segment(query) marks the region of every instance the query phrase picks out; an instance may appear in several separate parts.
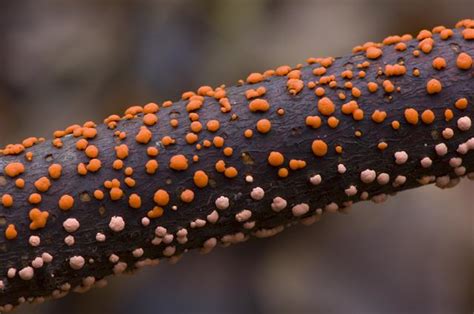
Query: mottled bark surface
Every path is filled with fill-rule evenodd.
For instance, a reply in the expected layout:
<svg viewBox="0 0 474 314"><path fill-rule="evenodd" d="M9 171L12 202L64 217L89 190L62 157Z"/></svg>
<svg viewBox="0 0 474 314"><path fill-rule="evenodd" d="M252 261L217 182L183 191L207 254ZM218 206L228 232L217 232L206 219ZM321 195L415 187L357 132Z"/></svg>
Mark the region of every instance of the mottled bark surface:
<svg viewBox="0 0 474 314"><path fill-rule="evenodd" d="M412 52L418 49L419 40L406 41L407 50L396 51L393 45L382 47L383 56L369 61L364 51L336 59L327 69L326 75L335 75L337 86L319 85L325 88L325 95L336 104L336 111L330 115L340 120L336 129L329 126L325 115L318 111L318 97L306 83L320 79L312 73L319 63L307 65L300 69L305 87L294 96L287 90L287 75L266 77L262 82L226 88L227 97L232 107L231 112L223 113L218 100L208 96L197 113L204 127L209 120L219 120L221 126L216 132L198 131L199 143L219 136L224 138L225 146L233 149L233 156L224 156L221 148L213 146L199 149L185 141L191 122L186 110L187 100L179 101L157 111L158 123L148 127L152 134L152 140L146 144L137 143L135 137L143 125L142 112L132 119L119 121L115 130L104 124L97 125L97 135L87 141L99 149L100 171L79 175L77 169L79 163L88 163L90 159L75 147L80 137L69 135L62 138L63 148L53 147L49 140L26 149L22 154L0 157L0 171L13 162L22 162L26 170L17 177L26 180L22 190L15 186L15 178L2 174L0 193L13 196L13 206L1 208L2 222L0 278L4 286L0 299L0 305L17 304L19 299L59 295L77 286L89 287L87 280L97 281L113 273L118 264L109 260L113 254L119 257L119 264L131 271L138 261L161 258L165 255L178 256L187 250L201 248L210 238L226 244L245 240L252 235L263 236L274 233L303 218L318 217L325 211L333 211L366 198L381 201L385 196L448 176L454 178L474 171L474 155L470 152L459 152L458 147L473 137L473 129L460 130L458 124L462 117L473 118L474 74L472 67L466 70L458 68L456 61L461 51L474 57L474 40L465 40L458 29L450 39L442 40L435 33L433 50L415 57ZM51 187L41 194L42 202L33 206L28 200L31 193L37 192L33 182L46 175L51 164L62 164L62 176L56 180L51 179ZM165 189L171 198L161 217L151 219L148 226L143 226L142 219L155 206L154 195L158 189ZM250 112L245 90L266 87L266 93L260 97L268 101L270 109L264 112ZM407 123L404 116L406 108L414 108L420 113L430 109L436 117L433 123L425 123L421 120L415 125ZM35 270L31 280L21 279L17 272L30 266L36 257L41 257L44 252L50 254L54 259ZM113 168L112 164L117 157L115 147L121 144L128 145L129 155L124 160L124 166L133 168L132 176ZM46 227L31 231L28 213L33 207L49 212ZM266 159L273 150L285 156L283 167L290 169L287 178L278 177L278 167L271 167ZM341 112L341 105L355 99L365 117L359 121ZM104 181L119 179L124 195L120 200L111 200ZM169 168L170 158L178 154L186 155L190 165L184 172ZM390 176L387 183L361 181L361 175L366 169ZM234 179L216 171L216 162L221 159L239 171ZM407 74L390 77L383 72L387 64L404 64ZM203 188L197 188L192 175L199 169L209 175L209 184ZM65 193L75 198L74 207L66 211L58 209L58 200ZM318 138L328 145L328 153L319 157L312 150L312 142ZM268 133L262 134L254 129L258 119L270 119L272 126ZM124 231L115 232L108 226L113 216L122 217L125 223ZM63 228L63 221L74 217L81 225L77 231L70 233ZM324 123L315 130L305 124L306 116L320 116ZM434 94L427 93L427 81L437 79L442 85L441 92ZM145 163L150 159L156 159L160 167L154 175L145 173ZM385 110L388 117L381 123L376 123L370 118L375 110ZM184 189L194 190L194 201L185 204L179 197ZM286 200L286 207L278 213L271 208L276 196ZM85 258L85 265L78 270L71 268L70 258L78 256ZM130 208L128 198L133 192L141 197L141 208ZM3 235L9 224L14 224L18 233L17 238L9 240ZM221 196L229 198L230 206L225 209L216 209L215 201ZM434 69L432 63L434 57L444 57L447 67L441 70ZM395 164L394 153L405 151L409 158L404 164ZM305 161L307 165L299 170L287 166L291 159ZM362 92L360 97L354 97L344 84L349 81ZM156 146L161 151L156 158L148 157L146 151L148 146ZM293 209L302 204L308 205L310 211L298 217ZM244 221L238 221L235 216L243 210L251 210L251 217ZM399 91L385 92L382 85L388 78ZM250 196L255 187L264 190L264 196L260 201ZM469 104L464 110L453 106L459 98L466 98ZM31 235L38 235L42 242L35 248L28 243ZM164 227L170 241L151 241L167 236L156 232L157 227ZM443 142L449 150L442 157L434 147ZM378 90L372 93L367 90L367 82L378 82ZM220 218L214 224L206 217L216 210ZM353 70L354 79L340 78L344 70ZM99 200L92 195L97 188L105 193L105 199ZM208 222L202 227L189 227L197 218ZM176 140L175 144L163 145L163 136L169 136ZM123 183L127 176L137 181L135 186L129 187ZM454 130L454 136L448 140L442 133L447 128ZM446 122L445 109L453 110L454 118ZM121 141L113 134L118 130L128 135ZM63 239L73 234L75 244L67 245ZM424 168L419 161L427 157L433 163ZM311 184L311 177L321 175L321 184ZM242 135L247 128L255 131L251 139ZM353 185L358 191L350 197L345 190ZM406 177L405 184L393 184L398 176ZM172 128L169 119L177 119L180 127ZM102 242L96 240L97 233L105 234L106 240ZM390 124L397 119L401 126L397 131ZM33 161L26 161L25 152L33 153ZM6 273L13 268L18 271L9 279ZM381 141L389 146L382 151L377 147ZM363 69L357 66L368 60L370 65ZM199 155L199 162L192 162L192 155ZM131 253L137 249L143 249L143 255ZM365 77L356 76L360 70L366 71ZM337 146L342 146L342 153L335 152ZM346 99L339 99L339 93L345 93ZM284 114L277 114L278 109L284 109Z"/></svg>

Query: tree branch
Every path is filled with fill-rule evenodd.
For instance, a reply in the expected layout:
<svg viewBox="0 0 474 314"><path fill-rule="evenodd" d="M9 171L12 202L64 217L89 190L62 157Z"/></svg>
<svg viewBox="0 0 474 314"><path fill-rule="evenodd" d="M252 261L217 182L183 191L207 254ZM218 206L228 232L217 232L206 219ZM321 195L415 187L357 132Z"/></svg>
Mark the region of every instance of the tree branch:
<svg viewBox="0 0 474 314"><path fill-rule="evenodd" d="M132 107L122 116L110 116L100 125L90 122L55 132L53 141L30 137L20 144L6 146L0 159L1 232L0 297L1 311L7 311L24 301L41 302L46 296L61 297L72 291L85 291L95 285L105 285L104 277L157 263L162 258L176 260L187 250L198 249L206 253L218 244L227 245L244 241L252 236L269 237L297 222L313 223L325 212L335 212L363 200L382 201L396 192L432 183L442 187L452 186L463 176L474 171L474 132L470 125L473 116L474 86L472 60L474 53L474 21L460 21L454 30L438 27L431 31L421 31L415 40L406 35L387 37L382 44L369 43L355 48L353 54L339 58L310 58L307 65L292 68L285 66L262 73L254 73L234 87L202 87L196 92L186 92L181 101Z"/></svg>

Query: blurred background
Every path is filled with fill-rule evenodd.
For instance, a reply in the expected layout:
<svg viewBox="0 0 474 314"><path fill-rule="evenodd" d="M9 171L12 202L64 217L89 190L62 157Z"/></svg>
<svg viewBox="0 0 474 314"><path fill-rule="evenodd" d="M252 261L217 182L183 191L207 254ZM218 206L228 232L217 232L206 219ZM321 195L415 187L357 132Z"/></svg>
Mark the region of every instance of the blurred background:
<svg viewBox="0 0 474 314"><path fill-rule="evenodd" d="M261 0L147 1L143 0L21 1L0 0L0 146L29 136L48 136L56 129L90 120L101 121L108 114L121 111L130 105L178 98L182 91L195 89L201 85L232 84L252 71L261 71L283 64L295 65L310 56L335 56L349 53L353 46L370 40L377 41L391 34L412 33L441 24L452 26L460 18L474 18L473 1L355 0L289 0L285 1ZM381 205L357 204L349 215L329 215L312 227L296 227L270 239L252 241L226 249L217 249L209 255L188 254L176 265L164 264L143 270L133 276L112 278L107 288L94 290L83 295L72 294L63 299L39 305L23 305L16 313L342 313L472 313L474 309L474 183L465 180L457 188L441 192L432 186L406 192Z"/></svg>

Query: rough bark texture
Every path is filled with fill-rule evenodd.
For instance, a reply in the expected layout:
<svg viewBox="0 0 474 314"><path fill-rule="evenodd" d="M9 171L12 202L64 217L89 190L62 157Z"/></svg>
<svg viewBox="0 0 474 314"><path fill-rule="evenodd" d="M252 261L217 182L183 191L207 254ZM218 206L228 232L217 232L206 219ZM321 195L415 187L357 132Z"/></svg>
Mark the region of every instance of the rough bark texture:
<svg viewBox="0 0 474 314"><path fill-rule="evenodd" d="M305 218L307 222L318 219L322 212L341 209L352 202L368 199L380 201L387 195L436 181L443 186L451 184L446 176L452 179L474 171L474 156L467 141L474 136L473 129L460 130L458 126L462 117L473 117L474 88L473 69L461 69L455 64L461 51L474 57L474 41L464 39L461 30L454 30L454 36L442 41L437 34L432 35L435 43L431 52L413 56L420 43L417 39L406 41L407 50L398 52L393 45L382 46L383 56L369 61L363 51L335 59L325 75L335 75L337 87L318 83L337 107L333 115L340 123L335 129L327 124L328 117L318 111L318 98L313 88L307 88L308 81L320 81L312 69L322 66L316 62L300 68L305 87L295 95L288 92L286 75L266 77L263 81L226 88L227 97L233 107L229 113L221 113L219 103L215 98L206 96L201 109L196 110L203 125L211 119L219 120L220 128L214 133L204 129L198 133L200 143L221 135L225 140L225 147L233 147L233 156L224 156L221 149L214 146L198 149L184 140L191 122L185 108L189 101L184 99L157 111L158 123L148 127L152 134L152 140L146 144L137 143L135 137L143 125L142 112L129 120L121 119L114 130L103 124L97 125L97 135L87 141L99 149L100 170L79 176L77 165L91 160L75 146L80 137L69 135L62 137L62 148L55 148L49 140L27 148L21 154L0 156L0 195L9 194L14 198L12 207L1 207L0 272L3 288L0 294L0 304L7 310L22 301L39 301L48 296L60 297L75 287L86 290L95 282L127 266L127 270L135 269L137 261L161 259L166 255L175 257L190 249L211 248L215 239L222 244L241 242L253 235L261 237L274 234L291 224ZM51 181L51 187L41 194L42 202L33 206L28 200L31 193L37 192L33 183L42 176L48 177L48 168L52 163L62 165L62 177ZM161 217L151 219L148 226L143 226L143 218L155 206L154 193L159 189L165 189L171 198ZM270 109L264 112L249 111L245 90L266 87L266 93L260 97L268 101ZM407 123L404 114L407 107L415 108L420 114L425 110L432 110L436 117L433 123L425 123L421 120L415 125ZM29 212L33 207L49 213L46 227L30 231ZM271 151L283 153L289 174L286 178L278 177L278 167L270 166L267 159ZM22 279L18 271L31 266L34 259L46 252L54 259L35 269L32 279ZM341 105L355 99L365 114L360 122L341 112ZM112 201L103 182L117 178L125 195L119 200ZM114 147L124 143L130 149L122 170L113 169L112 164L117 158ZM170 157L183 153L189 160L189 166L184 172L169 168ZM229 178L215 170L215 163L221 159L238 170L236 178ZM21 162L25 167L25 172L12 179L3 169L12 162ZM407 74L390 77L383 72L387 64L404 64ZM198 170L206 171L210 182L205 188L198 188L193 181L193 173ZM66 211L58 209L58 199L65 194L74 196L74 207ZM323 156L315 156L311 145L318 138L328 145L328 152ZM255 130L256 121L265 118L272 122L270 133L262 134ZM113 216L123 217L125 229L117 233L108 226ZM434 77L443 85L440 93L427 94L427 82ZM81 225L76 232L67 232L62 225L67 218L75 218ZM155 174L146 174L144 165L150 159L156 159L160 166ZM322 127L314 128L305 125L306 116L321 116ZM376 123L370 118L375 110L385 110L388 116L383 123ZM185 189L194 190L194 200L190 203L181 202L179 195ZM128 198L132 193L139 194L142 203L140 208L130 208ZM286 207L278 212L271 208L276 196L286 200ZM432 62L435 57L444 57L447 67L441 70L433 69ZM227 197L231 203L227 209L217 209L215 202L221 196ZM71 267L71 257L83 257L86 263L79 270ZM365 170L374 170L381 181L360 179ZM4 235L9 224L14 224L18 234L15 239L7 239ZM307 166L296 170L288 166L290 159L304 160ZM394 152L407 152L408 160L402 164L395 163ZM350 81L363 94L355 98L344 83ZM388 78L399 91L385 92L382 83ZM161 151L156 158L149 157L146 152L148 146L156 146ZM245 209L251 211L251 217L244 221L237 221L236 215ZM467 98L468 108L458 109L454 105L459 98ZM448 148L447 154L441 156L434 147L443 142ZM34 248L29 242L31 235L38 235L42 243ZM251 197L252 190L259 187L264 191L264 198ZM175 144L163 146L162 136L170 136L176 140ZM376 82L380 86L376 92L368 92L367 82ZM354 76L352 80L341 78L341 72L352 69ZM454 136L448 140L442 135L446 128L454 129ZM127 176L137 181L135 186L129 187L123 183ZM25 179L25 187L21 189L14 186L17 178ZM98 188L105 193L104 199L98 200L93 195ZM190 226L197 218L207 222L203 227ZM453 110L454 118L446 122L445 109ZM206 217L216 210L219 216L216 223ZM420 162L428 156L433 164L424 168ZM74 245L67 245L63 239L70 235L74 236ZM123 141L113 134L118 130L128 135ZM251 139L242 135L247 128L255 131ZM179 127L175 128L169 124L170 117L179 120ZM405 184L393 184L398 176L406 177ZM315 175L321 175L321 184L310 183ZM346 190L353 185L358 191L350 197ZM390 123L395 120L400 121L400 129L394 130ZM382 151L377 147L380 142L386 142L389 146ZM33 152L32 162L25 159L25 152ZM103 243L96 240L97 233L105 234ZM133 175L124 174L125 167L133 168ZM364 78L356 76L361 69L367 72ZM358 66L368 60L371 64L363 69ZM13 269L17 270L12 279L6 275ZM199 162L192 162L192 155L199 155ZM339 92L347 96L345 100L338 99ZM119 257L118 263L109 257L114 254ZM336 146L342 146L342 153L335 150ZM415 69L420 70L418 77L413 74ZM467 152L458 151L460 144ZM284 114L276 113L282 107Z"/></svg>

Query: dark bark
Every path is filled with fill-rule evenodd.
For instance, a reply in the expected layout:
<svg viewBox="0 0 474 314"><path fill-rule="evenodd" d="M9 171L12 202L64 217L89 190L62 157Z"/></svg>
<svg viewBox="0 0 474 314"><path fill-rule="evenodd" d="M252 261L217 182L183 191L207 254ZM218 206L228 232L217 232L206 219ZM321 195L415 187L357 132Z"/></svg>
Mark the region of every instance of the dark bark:
<svg viewBox="0 0 474 314"><path fill-rule="evenodd" d="M0 157L1 172L9 163L20 161L25 165L25 172L17 177L25 180L25 189L15 188L15 178L4 175L0 189L1 194L12 194L14 202L11 208L1 207L0 277L5 287L0 294L0 303L8 309L24 298L45 297L67 291L66 282L72 287L83 285L83 278L93 276L97 281L113 273L114 264L108 258L115 253L130 271L138 260L163 258L163 251L172 252L171 246L176 248L173 256L178 256L187 250L201 248L206 240L214 238L221 242L239 242L252 235L265 236L265 229L278 230L303 218L319 217L321 211L331 211L333 202L341 208L366 196L370 199L383 200L383 196L419 186L429 177L455 177L465 172L449 164L453 157L460 158L466 174L474 170L474 153L457 153L458 146L474 136L474 129L460 131L457 126L458 119L465 116L473 118L474 88L473 69L461 70L455 64L460 51L474 56L474 41L465 40L458 29L450 39L442 40L435 34L433 51L415 57L412 52L418 48L419 40L406 41L407 51L395 51L393 45L383 47L383 56L370 62L365 78L357 78L357 65L367 60L364 51L335 59L325 75L336 75L337 88L323 85L327 96L336 104L335 116L340 122L337 128L329 128L326 117L318 113L317 103L319 98L306 84L320 78L311 73L319 64L306 65L300 69L305 86L296 96L287 92L287 76L272 76L259 83L235 86L226 89L232 108L231 112L222 114L218 101L206 96L202 108L196 111L203 126L210 119L220 120L220 128L215 134L204 130L199 133L199 142L205 139L212 140L215 135L225 137L225 146L233 147L233 155L225 158L221 148L211 147L198 150L184 140L190 124L185 101L177 101L170 107L162 107L157 114L160 122L147 128L153 133L152 142L145 145L136 142L135 137L143 123L141 113L131 120L121 120L113 131L103 124L97 126L97 136L87 141L99 148L102 165L100 171L82 176L77 173L77 165L82 162L88 164L89 158L74 145L81 137L67 136L62 138L63 148L54 148L49 140L29 148L20 154ZM36 191L33 182L48 174L48 167L53 163L62 164L62 177L52 181L51 188L42 194L42 203L33 205L28 202L29 195ZM291 159L304 160L308 164L303 169L290 170L287 179L277 176L278 168L268 165L267 158L270 151L278 151L285 156L285 168ZM111 168L116 157L114 147L125 143L131 151L124 161L126 167L133 167L136 186L130 188L123 184L125 173ZM176 144L162 147L156 159L160 166L155 175L146 174L143 167L148 159L145 148L156 145L166 134L176 139ZM149 226L143 226L141 220L154 205L153 196L157 189L166 189L171 197L162 217L151 219ZM245 91L260 86L267 88L264 97L270 105L270 111L257 113L249 111ZM53 261L35 270L32 280L21 279L17 273L13 278L6 277L9 269L24 269L45 252L53 256ZM220 220L200 228L191 228L189 223L198 219L206 220L206 216L216 209L215 200L221 196L229 197L230 207L218 211ZM417 125L407 124L403 111L410 106L420 113L429 108L436 114L433 124L425 124L420 120ZM50 214L45 228L30 231L28 213L35 207ZM388 174L390 178L389 184L363 183L360 176L365 169ZM341 113L340 105L354 99L364 111L364 119L356 122L352 116ZM120 179L124 197L116 202L111 200L103 181ZM189 168L183 172L168 168L170 156L183 153L189 160ZM362 97L354 98L343 84L349 80L340 77L341 72L350 68L355 73L351 83L362 92ZM228 178L215 170L215 162L220 159L239 170L237 178ZM157 225L163 227L175 237L171 243L152 244ZM382 72L386 64L405 63L406 75L389 77ZM311 147L314 139L323 139L330 149L324 157L314 156ZM199 189L193 182L193 172L202 169L209 175L209 186ZM70 193L75 199L75 206L66 212L58 208L59 196ZM249 222L255 222L255 227L248 229L234 217L245 208L253 212ZM255 123L263 117L272 121L271 131L265 135L255 131ZM439 79L443 87L440 93L431 95L426 92L426 82L433 78ZM121 216L125 222L125 229L118 233L109 229L111 216ZM324 124L316 130L304 124L307 115L320 115ZM66 218L76 218L81 226L76 232L67 233L62 225ZM287 208L277 213L270 206L275 196L287 200ZM195 200L187 205L178 199L183 189L193 189ZM142 206L137 209L129 207L127 199L132 192L141 196ZM86 262L80 270L71 269L70 258L74 256L83 256ZM291 209L301 203L309 204L310 211L296 218ZM385 110L388 118L382 123L375 123L370 117L375 110ZM15 224L18 235L16 239L8 240L3 235L8 224ZM405 151L409 157L406 163L399 165L394 162L394 152ZM444 57L448 66L442 70L434 69L431 61L436 57ZM264 199L257 201L251 198L250 192L260 186L265 192ZM382 82L388 78L400 91L384 92ZM458 98L467 98L469 105L461 111L453 106ZM437 155L434 146L445 142L449 152L443 156ZM39 235L42 243L35 248L28 243L31 235ZM366 84L371 81L380 83L376 93L368 93ZM454 129L454 136L448 140L443 138L442 131L448 127ZM187 241L178 242L177 231L187 229ZM419 161L427 156L433 161L431 167L423 168ZM394 180L399 174L406 177L406 184L394 186ZM97 188L105 192L105 198L99 201L92 196ZM443 114L447 108L454 110L454 119L446 121ZM323 181L318 185L310 184L310 178L319 173ZM357 194L349 197L344 190L352 185L357 187ZM69 247L63 241L69 234L74 236L75 244ZM254 129L254 136L249 140L242 135L245 129ZM168 122L171 116L179 120L179 128L172 128ZM118 130L128 133L123 141L112 135ZM394 120L400 121L400 130L394 130L389 123ZM104 242L96 242L97 231L107 236ZM137 258L131 253L138 248L143 249L143 256ZM25 151L34 153L32 162L25 161ZM383 152L376 147L383 140L388 146ZM338 98L339 91L349 96L344 101ZM338 164L344 164L346 172L338 173ZM193 164L191 156L199 154L199 162ZM337 144L343 147L340 155L334 149ZM278 108L286 110L284 115L277 115ZM246 182L246 175L253 176L253 182ZM413 69L419 69L420 76L413 75ZM362 137L354 136L357 130L361 131Z"/></svg>

